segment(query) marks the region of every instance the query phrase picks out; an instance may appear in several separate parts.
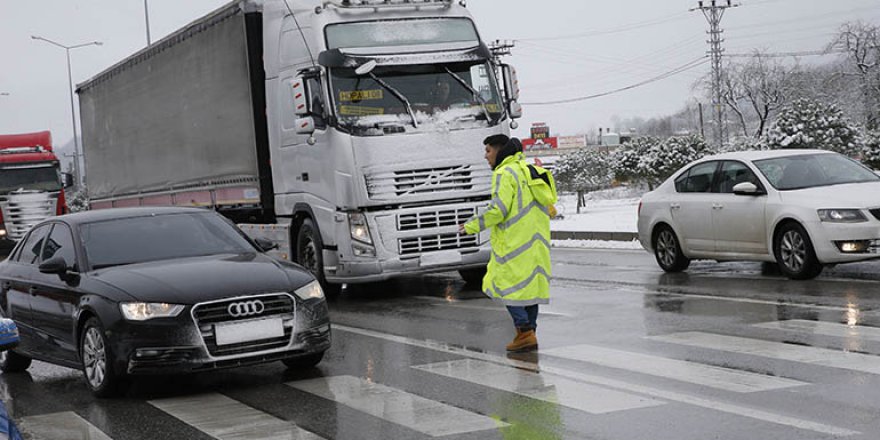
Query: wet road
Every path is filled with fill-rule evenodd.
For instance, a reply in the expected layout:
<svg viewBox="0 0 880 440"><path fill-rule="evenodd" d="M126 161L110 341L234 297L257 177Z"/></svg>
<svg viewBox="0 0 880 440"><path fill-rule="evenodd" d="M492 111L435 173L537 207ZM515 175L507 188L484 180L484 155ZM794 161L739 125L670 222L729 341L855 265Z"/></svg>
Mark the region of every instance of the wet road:
<svg viewBox="0 0 880 440"><path fill-rule="evenodd" d="M0 396L30 438L61 439L415 439L439 437L453 439L606 439L634 440L777 439L801 440L839 438L864 440L880 437L880 262L840 266L809 282L790 282L756 264L695 262L686 274L663 274L647 253L631 251L554 250L553 304L541 309L538 332L541 348L537 353L507 356L502 348L514 336L507 312L451 273L352 288L331 306L335 345L318 367L306 372L286 371L281 363L181 377L156 377L139 380L124 399L96 400L86 390L79 372L35 362L28 375L0 375Z"/></svg>

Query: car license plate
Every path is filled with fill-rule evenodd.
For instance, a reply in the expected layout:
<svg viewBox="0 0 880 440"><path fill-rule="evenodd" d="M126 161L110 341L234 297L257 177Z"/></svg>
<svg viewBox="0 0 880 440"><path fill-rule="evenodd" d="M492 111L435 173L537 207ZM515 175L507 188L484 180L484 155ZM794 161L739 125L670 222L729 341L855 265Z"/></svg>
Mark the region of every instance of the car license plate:
<svg viewBox="0 0 880 440"><path fill-rule="evenodd" d="M275 338L284 336L283 320L279 318L273 319L266 319L243 322L219 324L214 325L215 336L217 345L228 345L259 340Z"/></svg>
<svg viewBox="0 0 880 440"><path fill-rule="evenodd" d="M424 267L427 266L434 266L460 263L462 259L461 253L457 251L441 251L439 252L434 252L422 255L420 261L420 266Z"/></svg>

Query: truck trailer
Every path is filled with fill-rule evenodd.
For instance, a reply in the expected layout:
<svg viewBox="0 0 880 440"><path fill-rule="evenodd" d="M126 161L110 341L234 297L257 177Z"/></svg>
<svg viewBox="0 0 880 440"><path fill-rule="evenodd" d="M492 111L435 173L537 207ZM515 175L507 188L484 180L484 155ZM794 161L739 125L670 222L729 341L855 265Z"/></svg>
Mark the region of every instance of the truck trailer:
<svg viewBox="0 0 880 440"><path fill-rule="evenodd" d="M182 205L213 208L240 225L248 235L274 240L278 257L295 261L313 272L331 297L345 284L378 281L399 276L458 270L468 282L482 278L490 253L488 234L460 235L457 227L489 205L491 171L483 158L483 138L505 132L521 114L514 68L502 63L480 36L463 1L441 0L236 0L199 19L79 85L85 159L92 209L137 206Z"/></svg>
<svg viewBox="0 0 880 440"><path fill-rule="evenodd" d="M68 212L64 189L72 185L72 176L61 172L59 160L53 151L51 134L48 130L41 132L0 135L0 253L7 254L32 226L51 216L64 214Z"/></svg>

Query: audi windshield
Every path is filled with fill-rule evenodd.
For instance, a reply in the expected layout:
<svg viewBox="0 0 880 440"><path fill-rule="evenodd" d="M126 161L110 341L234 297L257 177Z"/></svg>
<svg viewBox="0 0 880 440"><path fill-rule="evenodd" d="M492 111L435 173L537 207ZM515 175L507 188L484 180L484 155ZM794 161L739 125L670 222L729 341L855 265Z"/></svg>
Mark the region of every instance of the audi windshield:
<svg viewBox="0 0 880 440"><path fill-rule="evenodd" d="M170 214L123 218L85 224L81 226L82 245L91 269L97 269L114 266L209 255L253 253L257 251L244 236L232 225L213 213L204 213Z"/></svg>

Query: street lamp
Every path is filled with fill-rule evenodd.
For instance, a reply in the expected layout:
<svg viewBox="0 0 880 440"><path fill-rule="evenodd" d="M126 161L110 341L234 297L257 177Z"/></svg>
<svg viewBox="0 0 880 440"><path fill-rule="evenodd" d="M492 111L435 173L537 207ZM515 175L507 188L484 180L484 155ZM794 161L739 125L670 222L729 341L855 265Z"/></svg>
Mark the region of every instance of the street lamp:
<svg viewBox="0 0 880 440"><path fill-rule="evenodd" d="M145 22L146 20L146 34L148 46L151 44L150 27L149 19L148 0L144 0Z"/></svg>
<svg viewBox="0 0 880 440"><path fill-rule="evenodd" d="M82 182L82 175L80 171L79 161L80 155L77 127L75 114L74 93L70 57L70 50L93 45L100 46L104 43L97 41L89 42L71 46L67 46L45 38L37 36L31 36L31 39L44 41L58 47L65 49L67 58L67 66L69 83L71 114L74 138L74 172L76 175L76 182L79 187Z"/></svg>

